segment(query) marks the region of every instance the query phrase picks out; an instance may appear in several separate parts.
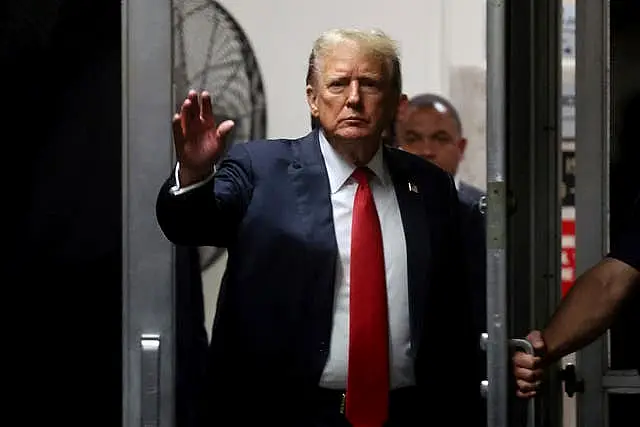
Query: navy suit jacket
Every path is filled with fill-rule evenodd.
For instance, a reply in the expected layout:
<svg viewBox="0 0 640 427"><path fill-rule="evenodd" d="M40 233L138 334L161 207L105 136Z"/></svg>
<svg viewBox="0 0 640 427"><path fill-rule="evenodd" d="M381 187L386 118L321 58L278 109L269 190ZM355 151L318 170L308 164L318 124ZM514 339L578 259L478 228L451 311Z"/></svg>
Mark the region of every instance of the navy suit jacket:
<svg viewBox="0 0 640 427"><path fill-rule="evenodd" d="M485 217L480 208L480 200L485 194L482 190L460 181L458 193L461 206L461 232L466 252L467 267L464 271L467 275L471 292L472 292L473 312L478 333L486 332L486 230Z"/></svg>
<svg viewBox="0 0 640 427"><path fill-rule="evenodd" d="M317 130L300 139L257 141L234 145L221 163L214 179L199 188L177 196L171 195L168 189L175 183L171 176L160 190L157 202L157 218L163 232L173 243L190 246L210 245L228 248L228 262L221 286L210 346L208 366L208 391L204 402L207 412L216 416L259 413L261 420L295 425L308 403L305 399L315 391L328 356L332 326L335 270L338 254L334 231L328 176L320 149ZM459 203L453 180L442 170L412 155L396 149L384 147L384 157L394 184L404 229L407 249L410 324L417 385L424 399L424 413L435 418L444 417L452 424L476 421L478 386L471 360L477 340L473 328L469 292L465 289L463 251L459 234ZM450 405L464 405L464 409L451 411ZM283 414L291 414L291 420L284 419Z"/></svg>
<svg viewBox="0 0 640 427"><path fill-rule="evenodd" d="M467 263L465 271L472 301L472 310L476 336L480 338L480 334L487 331L487 312L486 295L487 291L486 268L486 227L485 216L480 209L480 200L486 194L481 190L464 182L460 182L458 192L461 208L461 228ZM486 352L481 348L478 340L476 344L476 367L478 382L487 378ZM486 407L484 399L480 398L482 418L486 427Z"/></svg>

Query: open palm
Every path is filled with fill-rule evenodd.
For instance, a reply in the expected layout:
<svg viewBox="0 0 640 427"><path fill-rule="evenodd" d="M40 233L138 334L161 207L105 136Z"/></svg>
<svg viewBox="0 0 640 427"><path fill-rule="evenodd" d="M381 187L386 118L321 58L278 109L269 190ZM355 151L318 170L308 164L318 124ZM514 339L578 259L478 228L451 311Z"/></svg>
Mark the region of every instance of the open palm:
<svg viewBox="0 0 640 427"><path fill-rule="evenodd" d="M227 120L216 127L210 95L206 92L198 93L191 90L182 105L179 113L173 117L173 137L177 158L180 163L180 171L181 185L185 186L202 179L210 174L216 161L224 151L224 137L234 126L233 121Z"/></svg>

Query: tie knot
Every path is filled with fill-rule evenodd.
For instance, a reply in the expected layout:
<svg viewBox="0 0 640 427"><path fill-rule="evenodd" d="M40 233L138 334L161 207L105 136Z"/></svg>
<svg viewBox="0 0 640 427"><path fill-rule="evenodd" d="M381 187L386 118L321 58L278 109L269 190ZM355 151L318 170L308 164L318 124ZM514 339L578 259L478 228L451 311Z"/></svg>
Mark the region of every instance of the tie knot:
<svg viewBox="0 0 640 427"><path fill-rule="evenodd" d="M365 167L358 167L353 171L352 176L355 181L360 185L367 185L372 175L372 172L369 168Z"/></svg>

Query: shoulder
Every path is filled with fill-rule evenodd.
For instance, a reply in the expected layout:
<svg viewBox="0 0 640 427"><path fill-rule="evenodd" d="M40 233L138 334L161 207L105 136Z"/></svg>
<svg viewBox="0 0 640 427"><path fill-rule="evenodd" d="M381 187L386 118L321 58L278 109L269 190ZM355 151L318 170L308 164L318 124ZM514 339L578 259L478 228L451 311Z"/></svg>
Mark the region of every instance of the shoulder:
<svg viewBox="0 0 640 427"><path fill-rule="evenodd" d="M440 212L444 215L449 216L460 209L458 197L453 178L449 173L430 162L420 157L396 148L386 147L385 152L386 163L395 182L405 180L417 186L422 198L426 204L430 212Z"/></svg>
<svg viewBox="0 0 640 427"><path fill-rule="evenodd" d="M266 139L252 140L245 142L238 142L231 145L225 157L229 159L233 159L246 158L259 164L268 163L277 159L290 158L293 150L295 146L303 143L310 139L310 135L306 135L300 138L292 139L278 138L280 139Z"/></svg>
<svg viewBox="0 0 640 427"><path fill-rule="evenodd" d="M289 150L292 144L299 140L293 139L261 139L259 140L252 140L244 142L237 142L232 144L228 151L229 155L242 152L252 155L263 154L271 155L269 154L275 154L279 152Z"/></svg>
<svg viewBox="0 0 640 427"><path fill-rule="evenodd" d="M464 203L471 206L478 204L480 201L480 199L486 195L484 191L463 181L461 181L459 185L458 191L460 200Z"/></svg>
<svg viewBox="0 0 640 427"><path fill-rule="evenodd" d="M411 177L415 177L419 179L426 179L435 184L439 184L447 186L453 182L451 176L445 171L434 164L420 157L397 148L385 146L385 154L388 164L392 171L399 171Z"/></svg>

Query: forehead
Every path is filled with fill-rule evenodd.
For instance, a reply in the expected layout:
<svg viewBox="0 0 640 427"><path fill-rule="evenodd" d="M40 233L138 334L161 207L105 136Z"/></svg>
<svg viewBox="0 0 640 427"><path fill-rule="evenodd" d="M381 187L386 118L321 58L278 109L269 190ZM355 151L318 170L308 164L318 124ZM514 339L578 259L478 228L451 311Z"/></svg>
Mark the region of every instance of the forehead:
<svg viewBox="0 0 640 427"><path fill-rule="evenodd" d="M351 41L346 41L337 44L325 52L321 59L321 69L323 75L349 74L353 73L366 74L381 76L385 74L385 63L383 58Z"/></svg>
<svg viewBox="0 0 640 427"><path fill-rule="evenodd" d="M432 107L421 107L411 106L407 109L406 116L406 127L411 129L420 130L424 132L431 133L442 131L449 133L453 136L457 136L457 127L455 121L448 110L442 108Z"/></svg>

